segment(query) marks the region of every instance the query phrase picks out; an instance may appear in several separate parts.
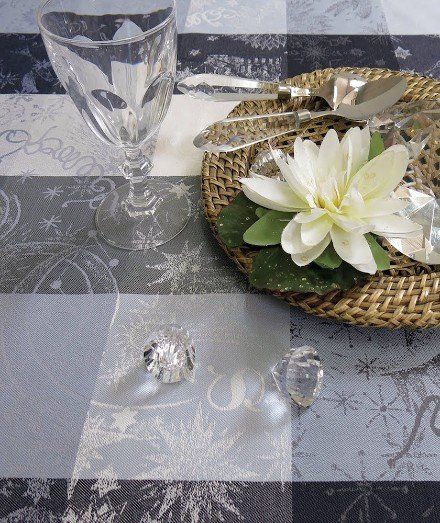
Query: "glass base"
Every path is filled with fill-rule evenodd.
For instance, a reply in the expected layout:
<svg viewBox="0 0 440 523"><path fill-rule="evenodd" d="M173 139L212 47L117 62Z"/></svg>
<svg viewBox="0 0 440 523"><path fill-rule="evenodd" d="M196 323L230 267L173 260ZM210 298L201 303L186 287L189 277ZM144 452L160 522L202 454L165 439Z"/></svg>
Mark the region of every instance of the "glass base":
<svg viewBox="0 0 440 523"><path fill-rule="evenodd" d="M150 177L148 181L148 188L151 192L145 206L128 206L126 201L129 189L129 183L125 184L110 193L101 203L96 212L95 219L96 227L104 239L113 246L128 250L142 250L156 247L169 241L179 234L187 224L190 214L190 202L186 194L179 190L179 186L161 178Z"/></svg>

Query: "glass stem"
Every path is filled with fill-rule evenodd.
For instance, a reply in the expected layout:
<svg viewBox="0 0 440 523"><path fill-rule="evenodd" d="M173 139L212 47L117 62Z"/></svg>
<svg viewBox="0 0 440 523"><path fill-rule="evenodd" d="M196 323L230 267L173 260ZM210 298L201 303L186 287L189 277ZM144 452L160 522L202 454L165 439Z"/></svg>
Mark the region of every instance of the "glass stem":
<svg viewBox="0 0 440 523"><path fill-rule="evenodd" d="M146 157L140 148L135 149L125 149L125 160L122 166L122 170L125 177L129 182L129 189L125 204L127 211L131 214L136 214L141 213L146 214L152 211L155 203L155 199L148 187L148 176L153 166L152 162Z"/></svg>

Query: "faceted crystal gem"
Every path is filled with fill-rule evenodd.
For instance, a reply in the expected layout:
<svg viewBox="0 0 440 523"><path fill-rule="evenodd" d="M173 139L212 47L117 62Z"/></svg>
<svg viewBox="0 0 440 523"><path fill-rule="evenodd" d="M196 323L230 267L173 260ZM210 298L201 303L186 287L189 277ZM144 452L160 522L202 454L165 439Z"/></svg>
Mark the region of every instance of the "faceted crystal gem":
<svg viewBox="0 0 440 523"><path fill-rule="evenodd" d="M433 194L427 194L409 187L399 187L396 194L401 198L405 198L408 202L407 207L399 213L402 216L410 219L414 222L420 224L423 228L416 234L409 237L386 237L387 241L400 252L417 261L434 265L440 264L440 199L436 199Z"/></svg>
<svg viewBox="0 0 440 523"><path fill-rule="evenodd" d="M386 148L398 144L402 144L407 148L411 160L416 159L427 144L431 137L435 129L435 122L438 118L440 109L440 104L435 102L423 101L409 103L396 105L385 111L375 116L369 120L369 127L372 133L377 131L381 134Z"/></svg>
<svg viewBox="0 0 440 523"><path fill-rule="evenodd" d="M151 334L147 342L144 352L144 357L147 370L151 372L158 380L164 383L173 383L181 381L183 377L189 381L194 381L194 371L195 351L192 340L188 332L181 327L173 324Z"/></svg>
<svg viewBox="0 0 440 523"><path fill-rule="evenodd" d="M271 150L263 150L258 153L255 157L250 168L250 173L274 178L279 179L284 179L274 159L275 155L276 155L287 162L287 154L283 151L279 149L273 149Z"/></svg>
<svg viewBox="0 0 440 523"><path fill-rule="evenodd" d="M302 407L308 407L314 402L322 387L323 375L323 367L317 352L313 347L306 346L296 348L292 348L272 370L272 374L276 384L281 393Z"/></svg>

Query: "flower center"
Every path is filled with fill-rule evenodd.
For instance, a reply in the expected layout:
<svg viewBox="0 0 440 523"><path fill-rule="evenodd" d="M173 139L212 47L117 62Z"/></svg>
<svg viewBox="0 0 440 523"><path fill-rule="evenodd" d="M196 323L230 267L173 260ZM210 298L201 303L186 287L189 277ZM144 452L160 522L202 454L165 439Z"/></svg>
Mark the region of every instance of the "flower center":
<svg viewBox="0 0 440 523"><path fill-rule="evenodd" d="M317 207L324 209L331 212L335 212L339 207L341 203L340 199L336 194L331 198L327 196L323 196L318 194L315 199L315 204L316 202Z"/></svg>
<svg viewBox="0 0 440 523"><path fill-rule="evenodd" d="M344 195L344 191L339 187L337 181L333 176L322 181L318 186L315 196L315 202L317 206L323 209L333 212L340 207Z"/></svg>

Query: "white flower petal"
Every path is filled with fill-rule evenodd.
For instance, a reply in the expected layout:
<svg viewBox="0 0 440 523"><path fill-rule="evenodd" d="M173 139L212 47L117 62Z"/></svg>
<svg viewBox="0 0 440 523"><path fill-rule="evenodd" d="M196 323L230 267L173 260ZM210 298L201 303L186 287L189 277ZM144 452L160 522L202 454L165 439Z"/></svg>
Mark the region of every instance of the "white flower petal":
<svg viewBox="0 0 440 523"><path fill-rule="evenodd" d="M314 246L320 243L328 234L333 225L333 221L329 218L330 217L326 214L313 221L302 224L301 229L301 238L303 243L310 246Z"/></svg>
<svg viewBox="0 0 440 523"><path fill-rule="evenodd" d="M324 209L320 208L314 208L309 211L303 211L297 214L294 219L297 223L307 223L313 221L327 213L328 212Z"/></svg>
<svg viewBox="0 0 440 523"><path fill-rule="evenodd" d="M369 221L372 228L372 232L382 236L401 237L407 237L417 233L422 229L421 225L411 221L410 219L396 215L389 215L391 216L386 216L370 218Z"/></svg>
<svg viewBox="0 0 440 523"><path fill-rule="evenodd" d="M388 197L402 179L406 171L409 160L409 155L407 149L402 145L394 145L387 149L379 155L374 158L361 168L352 179L351 184L355 184L364 199L368 199Z"/></svg>
<svg viewBox="0 0 440 523"><path fill-rule="evenodd" d="M320 256L329 244L331 240L328 234L321 242L310 249L302 253L292 254L291 257L294 263L299 266L304 266L310 264L314 260Z"/></svg>
<svg viewBox="0 0 440 523"><path fill-rule="evenodd" d="M313 178L315 178L316 168L318 158L319 154L319 146L311 140L306 139L302 141L304 155L306 160L310 166Z"/></svg>
<svg viewBox="0 0 440 523"><path fill-rule="evenodd" d="M317 162L317 177L315 174L315 178L319 177L322 180L326 180L330 169L334 169L336 173L343 170L343 154L336 131L334 129L330 129L326 134L320 146Z"/></svg>
<svg viewBox="0 0 440 523"><path fill-rule="evenodd" d="M353 170L355 172L353 168L353 147L354 149L353 143L348 137L348 132L341 142L341 147L343 151L344 156L344 160L346 164L346 182L350 179Z"/></svg>
<svg viewBox="0 0 440 523"><path fill-rule="evenodd" d="M296 212L308 208L308 205L294 193L286 182L265 177L254 177L252 178L241 178L240 181L245 195L254 202L269 209L288 212Z"/></svg>
<svg viewBox="0 0 440 523"><path fill-rule="evenodd" d="M371 250L367 241L363 235L352 232L348 232L334 225L330 232L334 248L341 258L347 262L353 265L367 264L370 263L373 256Z"/></svg>
<svg viewBox="0 0 440 523"><path fill-rule="evenodd" d="M338 209L331 199L329 199L329 197L325 195L321 195L320 198L321 203L322 207L326 209L328 213L337 213Z"/></svg>
<svg viewBox="0 0 440 523"><path fill-rule="evenodd" d="M331 166L325 178L319 181L318 192L321 200L325 200L329 202L335 202L339 200L341 190L344 190L343 183L343 177Z"/></svg>
<svg viewBox="0 0 440 523"><path fill-rule="evenodd" d="M313 192L316 190L316 182L315 178L317 158L318 158L319 149L314 143L309 140L303 141L300 137L296 137L294 144L294 162L299 168L305 185ZM309 145L313 143L313 147Z"/></svg>
<svg viewBox="0 0 440 523"><path fill-rule="evenodd" d="M283 159L278 151L272 151L273 157L285 180L293 192L307 204L312 189L302 182L303 177L300 169L295 161L289 161L288 163Z"/></svg>
<svg viewBox="0 0 440 523"><path fill-rule="evenodd" d="M371 226L367 223L360 219L355 216L349 216L341 214L335 213L331 213L330 216L336 225L345 231L350 232L356 232L359 234L363 234L371 230Z"/></svg>
<svg viewBox="0 0 440 523"><path fill-rule="evenodd" d="M319 148L317 144L311 140L307 140L309 139L303 141L303 145L310 162L313 167L316 167L316 163L319 155Z"/></svg>
<svg viewBox="0 0 440 523"><path fill-rule="evenodd" d="M401 211L408 206L408 201L400 199L394 198L377 198L368 200L355 211L357 216L363 218L376 217L390 215Z"/></svg>
<svg viewBox="0 0 440 523"><path fill-rule="evenodd" d="M373 257L372 259L369 263L363 264L353 264L353 267L359 271L362 272L370 274L375 274L377 271L377 266L375 261Z"/></svg>
<svg viewBox="0 0 440 523"><path fill-rule="evenodd" d="M370 132L368 126L361 130L359 127L353 127L348 130L341 142L341 146L347 161L347 175L349 179L359 170L361 166L365 164L368 160L370 145Z"/></svg>
<svg viewBox="0 0 440 523"><path fill-rule="evenodd" d="M341 212L349 214L354 214L356 217L358 209L364 207L364 201L361 195L355 186L351 185L344 196L341 203L340 208Z"/></svg>
<svg viewBox="0 0 440 523"><path fill-rule="evenodd" d="M284 229L281 236L281 245L283 250L289 254L295 254L304 252L310 249L310 246L303 243L301 237L301 224L299 224L292 219Z"/></svg>
<svg viewBox="0 0 440 523"><path fill-rule="evenodd" d="M370 130L368 126L366 126L361 130L360 137L360 147L362 150L362 155L367 162L369 154L370 149L371 139Z"/></svg>

